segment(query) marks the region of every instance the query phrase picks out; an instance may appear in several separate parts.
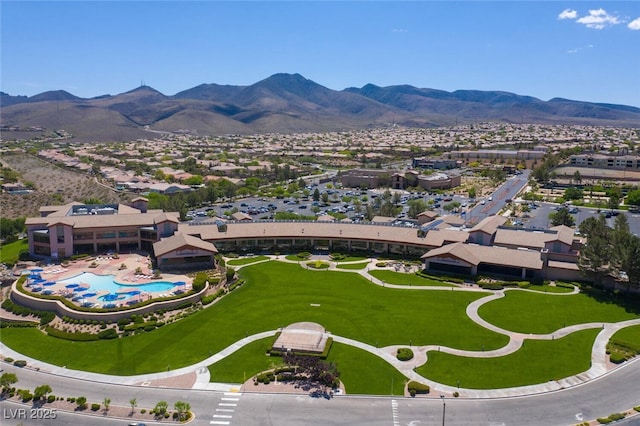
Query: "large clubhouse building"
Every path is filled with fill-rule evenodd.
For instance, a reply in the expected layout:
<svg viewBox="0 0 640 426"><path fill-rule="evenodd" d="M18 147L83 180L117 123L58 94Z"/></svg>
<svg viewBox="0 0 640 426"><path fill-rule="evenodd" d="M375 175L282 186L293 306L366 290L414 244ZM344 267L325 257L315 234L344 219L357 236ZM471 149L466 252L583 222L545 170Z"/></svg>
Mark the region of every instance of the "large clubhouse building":
<svg viewBox="0 0 640 426"><path fill-rule="evenodd" d="M545 230L532 230L504 226L507 219L501 216L489 216L471 228L465 227L457 217L445 217L412 226L394 224L389 218L375 218L370 222L335 221L330 217L312 221L254 221L249 217L229 221L217 218L202 222L179 222L178 213L146 209L146 199L138 198L129 205L88 205L73 203L61 206L45 206L40 209L41 216L28 218L26 222L30 255L46 258L63 259L73 255L143 251L153 254L159 269L212 267L217 251L243 253L312 251L329 252L365 252L374 255L397 255L423 259L426 270L469 275L488 274L510 276L516 278L581 279L576 262L581 243L574 235L571 228L560 226Z"/></svg>

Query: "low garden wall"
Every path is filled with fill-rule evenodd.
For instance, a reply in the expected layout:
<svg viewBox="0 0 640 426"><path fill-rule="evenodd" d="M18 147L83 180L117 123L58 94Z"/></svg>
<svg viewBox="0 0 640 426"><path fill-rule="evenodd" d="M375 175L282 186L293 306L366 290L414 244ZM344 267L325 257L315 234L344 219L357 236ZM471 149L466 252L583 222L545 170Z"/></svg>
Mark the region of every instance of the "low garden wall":
<svg viewBox="0 0 640 426"><path fill-rule="evenodd" d="M13 283L10 297L12 301L18 304L34 310L55 312L59 316L66 316L73 319L84 320L95 320L109 322L115 322L124 318L128 318L133 314L139 315L149 313L160 310L171 310L188 303L195 303L201 300L208 288L207 285L199 292L179 298L168 300L160 300L143 306L105 312L87 311L76 310L69 307L59 300L55 299L46 299L33 296L22 292L18 287L18 280Z"/></svg>

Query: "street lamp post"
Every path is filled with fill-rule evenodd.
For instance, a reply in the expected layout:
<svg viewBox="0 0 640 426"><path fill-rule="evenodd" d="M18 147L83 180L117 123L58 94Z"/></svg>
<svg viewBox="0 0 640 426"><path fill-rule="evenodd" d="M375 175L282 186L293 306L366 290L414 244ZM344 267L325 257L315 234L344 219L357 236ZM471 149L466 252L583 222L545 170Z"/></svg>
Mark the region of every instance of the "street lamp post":
<svg viewBox="0 0 640 426"><path fill-rule="evenodd" d="M442 426L445 426L445 413L446 409L445 396L441 394L440 396L442 400L443 404L442 419Z"/></svg>

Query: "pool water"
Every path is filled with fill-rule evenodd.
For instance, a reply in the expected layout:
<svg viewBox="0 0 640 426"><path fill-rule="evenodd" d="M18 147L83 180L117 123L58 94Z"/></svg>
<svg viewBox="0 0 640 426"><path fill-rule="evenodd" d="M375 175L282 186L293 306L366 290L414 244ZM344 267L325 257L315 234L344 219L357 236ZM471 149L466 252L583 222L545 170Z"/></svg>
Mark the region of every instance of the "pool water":
<svg viewBox="0 0 640 426"><path fill-rule="evenodd" d="M84 272L75 276L58 282L65 285L72 284L88 283L92 292L102 290L112 294L120 293L123 297L123 299L134 295L132 289L135 288L145 291L152 292L166 292L178 287L173 282L163 281L158 281L150 283L122 284L115 281L115 275L99 275L89 272Z"/></svg>

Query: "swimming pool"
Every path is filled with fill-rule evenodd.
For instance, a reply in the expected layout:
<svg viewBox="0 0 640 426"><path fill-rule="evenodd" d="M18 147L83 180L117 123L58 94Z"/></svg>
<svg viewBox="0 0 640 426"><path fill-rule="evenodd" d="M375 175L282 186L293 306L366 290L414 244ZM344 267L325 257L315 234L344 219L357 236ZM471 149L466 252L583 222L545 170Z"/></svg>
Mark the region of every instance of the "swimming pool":
<svg viewBox="0 0 640 426"><path fill-rule="evenodd" d="M89 272L84 272L73 277L58 281L60 283L66 286L72 284L88 283L92 292L102 290L114 294L119 293L127 297L133 296L135 292L134 288L150 292L166 292L178 287L175 283L166 281L158 281L150 283L123 284L115 281L115 275L99 275Z"/></svg>

